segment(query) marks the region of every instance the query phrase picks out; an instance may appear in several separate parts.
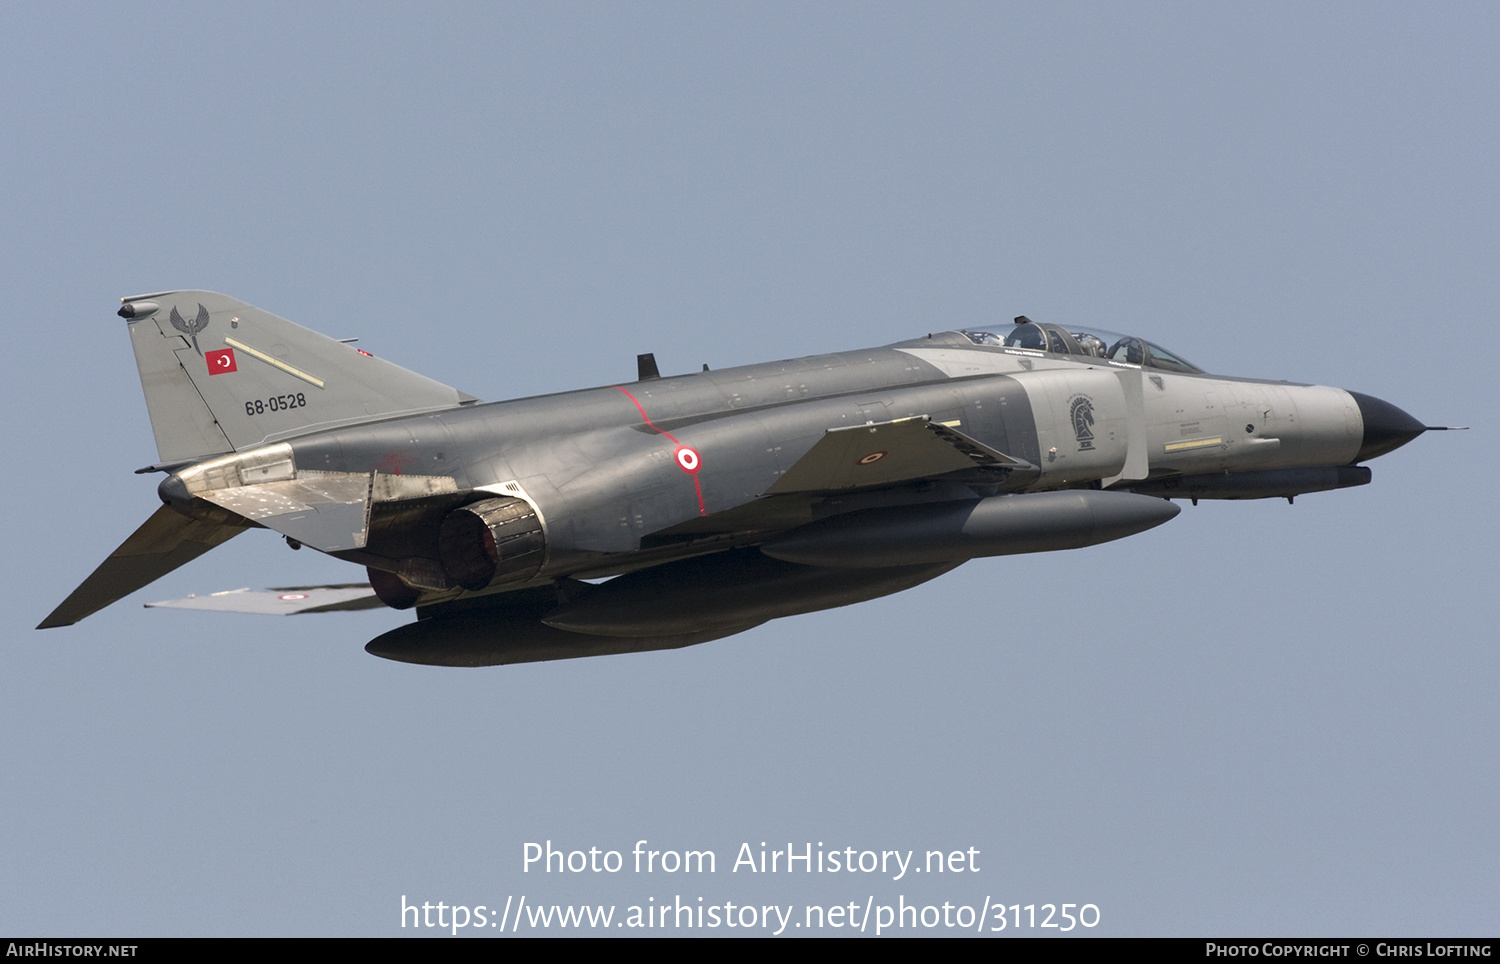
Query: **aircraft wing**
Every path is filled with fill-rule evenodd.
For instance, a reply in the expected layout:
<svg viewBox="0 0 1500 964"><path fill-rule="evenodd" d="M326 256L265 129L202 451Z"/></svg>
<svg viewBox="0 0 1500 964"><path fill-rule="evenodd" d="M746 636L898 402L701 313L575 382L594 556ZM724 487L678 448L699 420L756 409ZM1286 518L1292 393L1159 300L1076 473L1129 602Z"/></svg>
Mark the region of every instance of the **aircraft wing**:
<svg viewBox="0 0 1500 964"><path fill-rule="evenodd" d="M154 581L245 530L243 525L212 523L191 519L163 505L118 548L36 628L42 629L71 625Z"/></svg>
<svg viewBox="0 0 1500 964"><path fill-rule="evenodd" d="M165 608L274 615L287 615L383 608L384 604L377 598L373 588L367 583L295 587L282 587L263 590L240 589L145 604L147 608Z"/></svg>
<svg viewBox="0 0 1500 964"><path fill-rule="evenodd" d="M1020 469L1033 468L1029 463L1006 455L926 416L915 416L887 422L831 429L766 491L767 496L807 492L829 492L919 480L979 466Z"/></svg>

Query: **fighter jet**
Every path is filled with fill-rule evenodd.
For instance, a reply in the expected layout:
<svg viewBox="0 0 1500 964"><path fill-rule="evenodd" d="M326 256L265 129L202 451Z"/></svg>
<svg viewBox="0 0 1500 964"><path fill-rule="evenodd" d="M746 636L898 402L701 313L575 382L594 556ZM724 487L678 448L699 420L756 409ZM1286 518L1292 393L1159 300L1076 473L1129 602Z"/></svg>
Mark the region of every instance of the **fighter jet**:
<svg viewBox="0 0 1500 964"><path fill-rule="evenodd" d="M1143 532L1178 515L1178 500L1281 498L1369 483L1367 463L1432 428L1379 398L1334 388L1213 375L1140 337L1018 318L1011 324L937 332L883 347L663 377L652 355L639 355L635 381L491 404L222 294L174 290L121 299L158 451L160 508L37 628L71 625L252 527L365 568L369 582L220 593L152 605L285 614L381 607L415 611L418 618L367 643L370 654L415 663L476 666L675 648L733 635L776 618L852 604L917 586L974 558L1085 547Z"/></svg>

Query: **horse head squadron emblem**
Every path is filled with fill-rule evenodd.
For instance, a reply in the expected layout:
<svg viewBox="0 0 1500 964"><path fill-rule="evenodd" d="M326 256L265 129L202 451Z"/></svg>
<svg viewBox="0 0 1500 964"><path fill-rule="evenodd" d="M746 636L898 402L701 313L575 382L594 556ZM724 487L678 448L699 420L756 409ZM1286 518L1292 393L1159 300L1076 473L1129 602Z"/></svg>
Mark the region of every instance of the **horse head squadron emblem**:
<svg viewBox="0 0 1500 964"><path fill-rule="evenodd" d="M198 345L196 335L207 327L209 320L209 311L199 302L197 315L194 320L190 322L184 319L175 305L171 309L169 319L174 328L191 338L194 347L201 356L202 352Z"/></svg>
<svg viewBox="0 0 1500 964"><path fill-rule="evenodd" d="M1080 451L1092 449L1094 436L1092 429L1095 419L1091 399L1085 395L1076 395L1070 402L1070 416Z"/></svg>

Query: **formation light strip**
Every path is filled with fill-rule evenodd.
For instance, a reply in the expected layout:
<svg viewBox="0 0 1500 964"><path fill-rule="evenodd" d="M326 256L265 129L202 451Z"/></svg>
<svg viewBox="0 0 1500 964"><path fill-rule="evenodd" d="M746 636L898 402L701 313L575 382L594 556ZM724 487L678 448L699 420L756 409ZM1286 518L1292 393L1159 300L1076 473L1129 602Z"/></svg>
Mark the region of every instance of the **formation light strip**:
<svg viewBox="0 0 1500 964"><path fill-rule="evenodd" d="M1173 452L1219 445L1223 444L1223 439L1219 437L1208 438L1166 443L1164 451Z"/></svg>
<svg viewBox="0 0 1500 964"><path fill-rule="evenodd" d="M231 346L244 352L291 375L322 389L325 383L321 379L285 363L274 357L245 344L233 338L226 337L225 342Z"/></svg>

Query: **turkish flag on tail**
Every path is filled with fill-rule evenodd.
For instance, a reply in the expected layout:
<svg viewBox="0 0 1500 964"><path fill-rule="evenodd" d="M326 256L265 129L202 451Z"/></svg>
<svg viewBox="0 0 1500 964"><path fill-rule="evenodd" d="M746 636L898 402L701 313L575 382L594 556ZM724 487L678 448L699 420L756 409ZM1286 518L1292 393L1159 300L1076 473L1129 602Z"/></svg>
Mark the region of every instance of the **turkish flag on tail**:
<svg viewBox="0 0 1500 964"><path fill-rule="evenodd" d="M237 371L237 367L233 348L227 348L221 350L209 351L204 354L210 375L214 375Z"/></svg>

